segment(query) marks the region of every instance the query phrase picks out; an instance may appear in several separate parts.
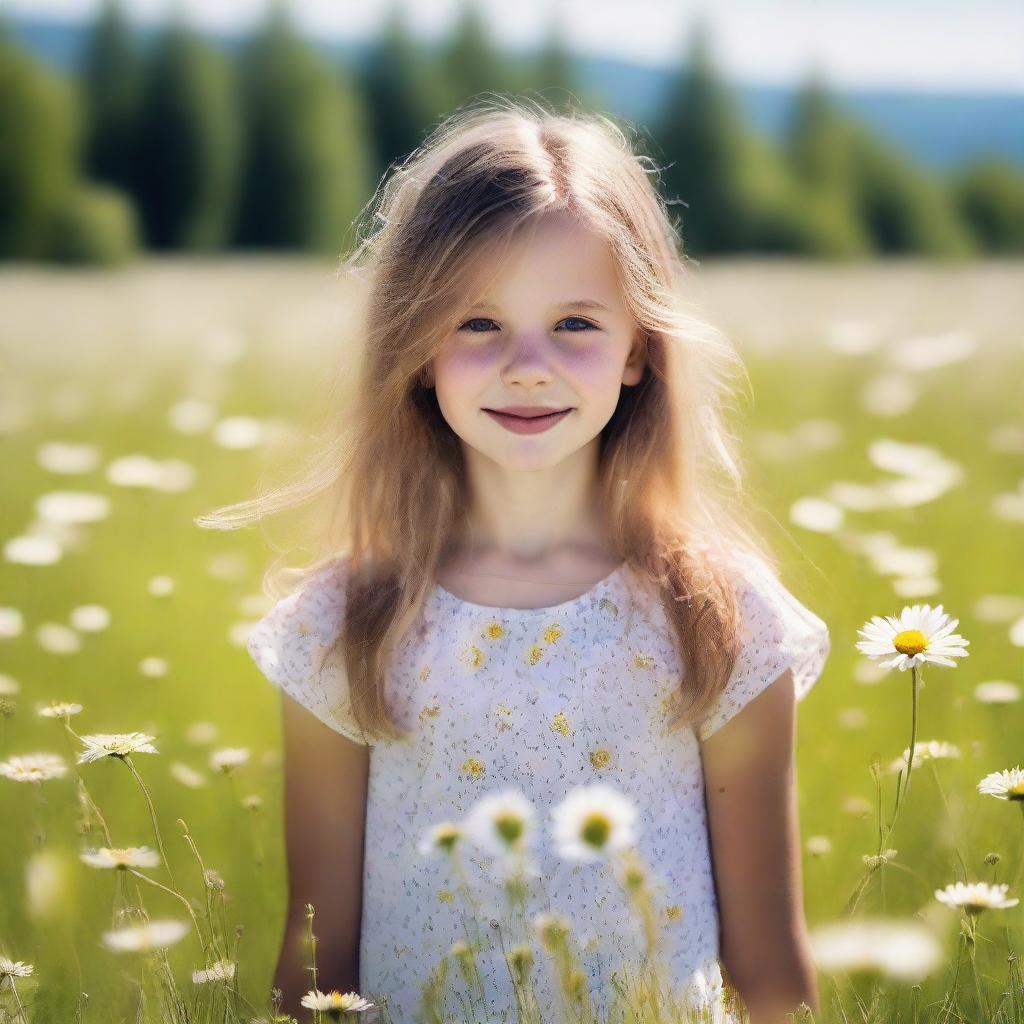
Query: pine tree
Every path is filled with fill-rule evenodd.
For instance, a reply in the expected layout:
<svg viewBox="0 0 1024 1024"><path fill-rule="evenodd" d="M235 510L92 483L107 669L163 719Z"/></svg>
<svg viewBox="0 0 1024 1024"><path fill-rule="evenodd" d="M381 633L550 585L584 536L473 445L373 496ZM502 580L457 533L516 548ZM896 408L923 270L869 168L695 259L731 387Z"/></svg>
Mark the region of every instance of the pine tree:
<svg viewBox="0 0 1024 1024"><path fill-rule="evenodd" d="M284 3L275 2L264 25L245 47L240 68L244 137L243 175L235 239L245 247L296 248L335 253L345 248L344 236L365 201L368 186L367 117L359 95L345 72L334 68L292 31Z"/></svg>
<svg viewBox="0 0 1024 1024"><path fill-rule="evenodd" d="M132 194L136 186L135 151L143 75L143 59L132 37L119 0L104 0L104 4L86 40L80 72L85 127L83 161L85 173L93 180L114 185Z"/></svg>

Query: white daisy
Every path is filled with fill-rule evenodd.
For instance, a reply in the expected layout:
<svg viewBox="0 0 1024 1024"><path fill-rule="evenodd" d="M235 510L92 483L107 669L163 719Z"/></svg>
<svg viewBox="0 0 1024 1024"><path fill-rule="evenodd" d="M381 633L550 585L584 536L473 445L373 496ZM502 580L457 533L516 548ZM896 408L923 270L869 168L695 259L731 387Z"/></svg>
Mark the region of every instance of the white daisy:
<svg viewBox="0 0 1024 1024"><path fill-rule="evenodd" d="M81 704L69 702L52 702L47 706L42 706L37 709L39 715L43 717L54 718L60 718L80 713L83 709Z"/></svg>
<svg viewBox="0 0 1024 1024"><path fill-rule="evenodd" d="M21 961L13 961L5 956L0 956L0 980L19 977L23 978L31 976L34 970L34 966Z"/></svg>
<svg viewBox="0 0 1024 1024"><path fill-rule="evenodd" d="M156 737L139 732L117 734L94 734L80 737L86 748L78 757L79 764L97 761L107 757L115 757L122 758L136 752L158 752L152 742Z"/></svg>
<svg viewBox="0 0 1024 1024"><path fill-rule="evenodd" d="M916 741L912 767L916 767L924 761L948 758L955 759L962 757L960 749L952 744L942 741ZM909 747L904 749L903 753L889 764L888 773L893 774L906 769L910 751Z"/></svg>
<svg viewBox="0 0 1024 1024"><path fill-rule="evenodd" d="M1007 899L1008 884L991 885L983 882L968 883L957 882L935 891L935 897L942 903L952 908L962 908L970 914L977 914L986 909L1007 909L1018 904L1019 898Z"/></svg>
<svg viewBox="0 0 1024 1024"><path fill-rule="evenodd" d="M819 970L830 974L877 971L901 982L916 983L940 966L944 959L942 943L928 927L914 920L892 920L861 918L826 924L810 930L809 940L813 958Z"/></svg>
<svg viewBox="0 0 1024 1024"><path fill-rule="evenodd" d="M195 984L203 984L213 982L229 982L235 977L236 963L230 960L219 960L203 969L192 971L192 979Z"/></svg>
<svg viewBox="0 0 1024 1024"><path fill-rule="evenodd" d="M246 748L223 748L212 753L210 759L210 765L213 770L222 772L226 774L247 763L250 758L250 751Z"/></svg>
<svg viewBox="0 0 1024 1024"><path fill-rule="evenodd" d="M535 824L536 815L532 803L522 794L511 789L500 793L487 795L478 800L466 816L463 825L465 835L483 850L501 856L524 850Z"/></svg>
<svg viewBox="0 0 1024 1024"><path fill-rule="evenodd" d="M993 796L999 799L1015 801L1024 801L1024 769L1019 767L989 774L979 782L977 788L979 793Z"/></svg>
<svg viewBox="0 0 1024 1024"><path fill-rule="evenodd" d="M954 658L966 656L969 641L951 632L960 620L948 618L941 604L934 608L926 604L905 607L898 618L874 616L858 633L864 638L856 643L857 649L867 656L875 658L895 656L879 664L883 668L898 667L900 671L928 662L955 667Z"/></svg>
<svg viewBox="0 0 1024 1024"><path fill-rule="evenodd" d="M431 827L418 844L417 848L419 853L424 856L432 856L436 853L450 853L459 841L463 835L461 826L451 821L446 821Z"/></svg>
<svg viewBox="0 0 1024 1024"><path fill-rule="evenodd" d="M301 998L301 1005L306 1008L326 1012L333 1017L341 1013L362 1012L376 1005L366 1000L354 992L342 994L335 990L326 993L313 989Z"/></svg>
<svg viewBox="0 0 1024 1024"><path fill-rule="evenodd" d="M637 815L636 807L618 791L603 782L586 786L576 786L551 813L554 824L554 834L560 855L566 859L588 861L597 860L603 855L631 847L635 840L633 828Z"/></svg>
<svg viewBox="0 0 1024 1024"><path fill-rule="evenodd" d="M0 774L13 781L37 783L46 780L63 777L67 771L66 764L60 755L49 753L36 753L27 755L13 756L5 761L0 762Z"/></svg>
<svg viewBox="0 0 1024 1024"><path fill-rule="evenodd" d="M148 868L160 866L161 860L159 853L146 846L125 848L102 848L86 850L80 854L80 860L88 865L98 868Z"/></svg>
<svg viewBox="0 0 1024 1024"><path fill-rule="evenodd" d="M103 933L103 942L106 947L115 952L126 952L145 951L169 946L181 940L190 931L187 923L175 920L154 920L142 925L126 927Z"/></svg>

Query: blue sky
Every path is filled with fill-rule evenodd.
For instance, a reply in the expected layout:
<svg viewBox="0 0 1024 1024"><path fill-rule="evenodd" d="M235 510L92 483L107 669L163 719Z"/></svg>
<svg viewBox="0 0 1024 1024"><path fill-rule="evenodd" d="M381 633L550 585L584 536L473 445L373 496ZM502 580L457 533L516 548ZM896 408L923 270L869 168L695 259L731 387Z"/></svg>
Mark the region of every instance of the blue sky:
<svg viewBox="0 0 1024 1024"><path fill-rule="evenodd" d="M535 46L551 19L558 19L571 50L608 55L654 65L676 64L696 16L706 13L713 26L718 65L732 77L753 82L791 83L815 67L835 86L892 86L930 91L1024 91L1024 2L1017 0L748 0L514 0L477 0L497 42L512 49ZM290 0L295 19L304 33L347 39L370 38L396 0ZM268 0L122 0L131 20L150 24L161 21L176 3L196 26L231 31L246 29L263 15ZM415 33L427 40L445 35L459 11L461 0L400 0ZM10 13L88 19L100 5L100 0L0 0L0 8Z"/></svg>

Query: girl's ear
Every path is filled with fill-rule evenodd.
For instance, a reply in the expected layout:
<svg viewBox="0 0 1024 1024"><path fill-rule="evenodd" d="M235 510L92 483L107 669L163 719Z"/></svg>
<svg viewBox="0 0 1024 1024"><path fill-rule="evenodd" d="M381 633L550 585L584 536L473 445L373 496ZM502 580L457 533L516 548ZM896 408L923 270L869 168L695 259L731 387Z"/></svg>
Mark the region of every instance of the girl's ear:
<svg viewBox="0 0 1024 1024"><path fill-rule="evenodd" d="M646 353L649 335L641 329L637 328L634 337L634 341L624 367L622 382L627 385L635 385L640 382L646 363Z"/></svg>

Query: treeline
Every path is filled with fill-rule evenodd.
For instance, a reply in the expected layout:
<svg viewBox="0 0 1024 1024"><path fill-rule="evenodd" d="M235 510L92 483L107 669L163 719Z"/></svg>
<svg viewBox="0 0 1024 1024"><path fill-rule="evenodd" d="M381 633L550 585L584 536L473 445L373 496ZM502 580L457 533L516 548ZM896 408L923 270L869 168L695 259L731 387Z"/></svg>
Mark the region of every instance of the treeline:
<svg viewBox="0 0 1024 1024"><path fill-rule="evenodd" d="M396 8L363 61L346 64L329 60L294 29L283 0L274 3L264 23L232 52L214 47L174 14L149 47L141 48L116 0L107 0L91 29L80 68L72 77L57 73L15 45L9 26L0 21L0 258L89 263L122 263L144 250L208 253L232 249L303 250L336 256L352 242L353 222L388 164L413 150L440 117L483 92L524 93L558 105L568 97L597 105L574 78L573 61L554 30L533 59L515 58L496 49L475 6L465 5L455 31L438 51L417 45ZM1024 173L1010 162L990 158L948 175L930 173L854 118L813 77L802 85L780 144L754 133L734 95L714 70L708 30L695 32L657 115L641 131L690 254L779 253L838 259L895 253L951 258L1024 252Z"/></svg>

